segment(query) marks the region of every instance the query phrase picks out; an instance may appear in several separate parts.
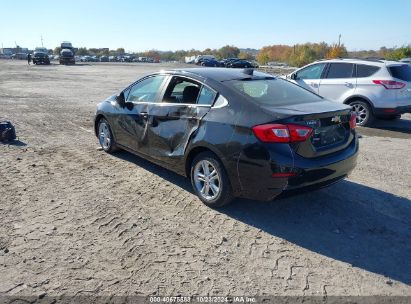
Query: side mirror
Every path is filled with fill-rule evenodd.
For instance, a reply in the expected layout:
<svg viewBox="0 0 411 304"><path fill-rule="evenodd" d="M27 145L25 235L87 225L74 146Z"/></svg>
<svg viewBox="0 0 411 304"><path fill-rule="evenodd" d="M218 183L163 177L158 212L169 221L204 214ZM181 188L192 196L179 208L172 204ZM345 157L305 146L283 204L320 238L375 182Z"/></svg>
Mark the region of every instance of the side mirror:
<svg viewBox="0 0 411 304"><path fill-rule="evenodd" d="M117 97L116 95L116 102L123 108L124 108L126 104L124 94L122 91Z"/></svg>
<svg viewBox="0 0 411 304"><path fill-rule="evenodd" d="M292 80L296 80L297 78L297 74L296 73L292 73L290 76L290 77Z"/></svg>

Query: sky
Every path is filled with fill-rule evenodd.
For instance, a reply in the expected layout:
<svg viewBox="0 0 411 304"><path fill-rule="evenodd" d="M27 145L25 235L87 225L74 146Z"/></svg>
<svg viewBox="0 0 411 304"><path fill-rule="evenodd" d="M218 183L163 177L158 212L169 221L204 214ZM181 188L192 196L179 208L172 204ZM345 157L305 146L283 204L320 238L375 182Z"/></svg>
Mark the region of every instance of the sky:
<svg viewBox="0 0 411 304"><path fill-rule="evenodd" d="M14 47L16 42L19 46L31 49L41 45L41 35L45 47L53 49L63 41L70 41L76 47L100 48L105 47L112 49L123 47L127 51L165 50L219 48L225 45L234 45L240 48L260 48L267 45L280 44L293 45L299 43L324 41L328 43L338 42L338 34L348 50L378 49L382 46L390 47L399 46L411 43L411 0L350 0L336 1L312 0L308 1L298 0L291 1L281 0L114 0L20 0L16 1L0 0L0 44L6 47Z"/></svg>

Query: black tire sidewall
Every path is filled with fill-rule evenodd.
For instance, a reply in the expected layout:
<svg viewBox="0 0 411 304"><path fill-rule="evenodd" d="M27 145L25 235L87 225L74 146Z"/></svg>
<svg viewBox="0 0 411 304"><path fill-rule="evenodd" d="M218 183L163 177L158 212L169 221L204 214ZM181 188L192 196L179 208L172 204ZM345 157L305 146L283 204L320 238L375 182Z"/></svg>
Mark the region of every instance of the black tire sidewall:
<svg viewBox="0 0 411 304"><path fill-rule="evenodd" d="M231 202L233 198L231 184L228 177L224 167L221 162L216 155L210 152L204 152L197 155L193 160L191 166L190 173L190 177L192 186L195 193L204 204L212 208L217 208L225 205ZM212 200L206 200L198 191L195 184L194 177L194 169L197 163L203 160L206 160L213 164L213 165L217 170L220 177L220 186L222 190L220 192L216 198Z"/></svg>

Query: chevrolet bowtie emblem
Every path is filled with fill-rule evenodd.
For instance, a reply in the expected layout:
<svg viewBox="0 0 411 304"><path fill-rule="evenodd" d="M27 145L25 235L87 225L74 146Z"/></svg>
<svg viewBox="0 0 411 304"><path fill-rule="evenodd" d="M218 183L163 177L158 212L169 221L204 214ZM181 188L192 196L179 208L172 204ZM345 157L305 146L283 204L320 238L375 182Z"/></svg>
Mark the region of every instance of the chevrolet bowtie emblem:
<svg viewBox="0 0 411 304"><path fill-rule="evenodd" d="M330 120L335 123L337 123L335 124L341 123L341 117L339 116L335 116Z"/></svg>

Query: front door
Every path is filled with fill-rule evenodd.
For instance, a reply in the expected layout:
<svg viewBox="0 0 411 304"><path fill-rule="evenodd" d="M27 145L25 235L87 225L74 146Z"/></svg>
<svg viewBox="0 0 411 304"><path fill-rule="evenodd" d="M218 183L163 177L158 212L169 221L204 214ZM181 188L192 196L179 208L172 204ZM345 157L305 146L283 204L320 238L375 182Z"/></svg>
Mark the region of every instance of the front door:
<svg viewBox="0 0 411 304"><path fill-rule="evenodd" d="M296 72L295 74L295 78L294 82L303 87L314 92L314 93L318 94L319 90L319 87L321 79L324 69L326 65L325 63L318 63L309 66Z"/></svg>
<svg viewBox="0 0 411 304"><path fill-rule="evenodd" d="M149 120L149 116L148 114L159 99L163 85L168 76L162 75L154 75L140 80L124 91L126 103L126 105L122 112L118 117L117 125L119 129L117 142L122 145L138 152L147 154L147 129Z"/></svg>
<svg viewBox="0 0 411 304"><path fill-rule="evenodd" d="M164 162L178 166L184 157L185 150L192 134L198 127L203 116L208 112L216 97L216 92L210 88L194 80L185 77L177 76L173 76L170 80L162 98L162 102L155 105L149 112L150 120L147 133L150 150L150 156Z"/></svg>

